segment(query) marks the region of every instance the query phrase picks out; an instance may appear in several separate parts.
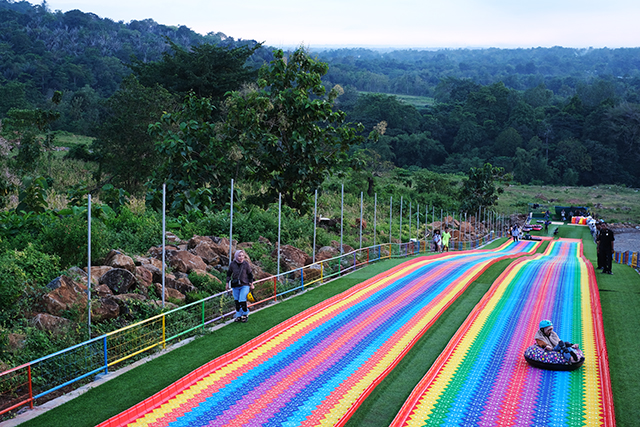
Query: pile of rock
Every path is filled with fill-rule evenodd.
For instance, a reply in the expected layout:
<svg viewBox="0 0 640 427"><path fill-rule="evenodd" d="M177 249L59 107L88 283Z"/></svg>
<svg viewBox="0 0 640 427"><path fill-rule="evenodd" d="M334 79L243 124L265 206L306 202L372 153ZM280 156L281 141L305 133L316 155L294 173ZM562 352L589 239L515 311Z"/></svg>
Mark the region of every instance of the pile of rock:
<svg viewBox="0 0 640 427"><path fill-rule="evenodd" d="M99 322L130 314L131 301L135 301L157 307L161 306L162 284L162 247L151 247L146 257L140 256L131 257L117 250L110 251L100 266L92 266L90 271L75 267L70 270L70 274L58 277L47 285L48 291L44 296L42 306L46 312L35 314L31 323L42 329L53 331L61 331L72 323L62 316L71 311L86 313L89 293L87 285L90 272L92 302L91 307L92 321ZM189 280L189 274L194 272L220 283L220 281L213 273L226 271L229 261L230 243L228 239L212 236L196 236L185 242L168 233L167 238L172 243L165 246L165 301L184 302L188 293L199 291ZM299 249L289 245L283 245L281 252L281 271L295 270L311 263L311 257ZM271 276L249 259L255 281ZM252 247L252 243L238 243L234 241L230 244L232 250ZM174 308L175 304L165 302L165 307ZM260 242L272 246L268 240L261 238ZM327 253L326 247L319 250L319 255ZM274 250L271 256L275 258L278 253Z"/></svg>

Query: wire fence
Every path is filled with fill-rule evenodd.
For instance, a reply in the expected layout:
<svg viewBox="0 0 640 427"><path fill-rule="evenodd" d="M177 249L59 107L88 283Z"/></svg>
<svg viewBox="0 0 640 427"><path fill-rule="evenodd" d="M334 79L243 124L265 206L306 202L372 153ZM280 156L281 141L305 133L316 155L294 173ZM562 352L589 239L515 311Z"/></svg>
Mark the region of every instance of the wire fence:
<svg viewBox="0 0 640 427"><path fill-rule="evenodd" d="M92 380L97 376L131 363L147 354L164 349L167 345L204 332L206 328L229 320L235 312L234 300L229 292L222 292L100 336L0 373L0 415L29 404L32 409L37 400L55 392L62 393ZM249 307L257 308L279 301L313 286L317 286L381 260L434 252L434 248L427 241L412 241L407 243L386 243L360 249L267 278L255 282L254 301ZM466 250L476 248L504 235L502 231L488 233L473 242L452 242L450 250Z"/></svg>

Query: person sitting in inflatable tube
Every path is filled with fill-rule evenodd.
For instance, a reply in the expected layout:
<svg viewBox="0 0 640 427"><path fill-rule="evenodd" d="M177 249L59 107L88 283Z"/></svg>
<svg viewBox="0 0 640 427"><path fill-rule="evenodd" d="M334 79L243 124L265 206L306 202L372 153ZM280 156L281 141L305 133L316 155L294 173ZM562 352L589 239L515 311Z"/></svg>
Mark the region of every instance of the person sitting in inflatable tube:
<svg viewBox="0 0 640 427"><path fill-rule="evenodd" d="M573 344L567 341L562 341L553 329L553 323L549 320L542 320L539 325L539 329L534 338L537 345L547 351L555 351L561 353L567 362L577 363L579 360L575 350L579 348L578 344Z"/></svg>
<svg viewBox="0 0 640 427"><path fill-rule="evenodd" d="M578 345L561 340L553 330L553 326L550 320L542 320L539 325L539 329L536 333L535 338L536 343L525 350L524 355L527 362L532 366L544 369L557 370L575 370L582 366L584 362L583 354Z"/></svg>

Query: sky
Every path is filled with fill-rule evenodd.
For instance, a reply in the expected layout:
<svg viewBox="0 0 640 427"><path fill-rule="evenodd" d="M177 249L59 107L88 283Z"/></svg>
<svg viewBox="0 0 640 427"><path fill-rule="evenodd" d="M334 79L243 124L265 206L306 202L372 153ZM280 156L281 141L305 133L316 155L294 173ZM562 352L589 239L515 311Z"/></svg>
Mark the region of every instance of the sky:
<svg viewBox="0 0 640 427"><path fill-rule="evenodd" d="M640 31L637 24L640 19L640 1L636 0L347 0L224 0L46 0L51 11L60 10L64 12L75 9L94 13L100 17L125 22L150 18L161 24L175 26L184 25L201 34L221 32L236 39L253 39L274 47L294 47L302 45L312 48L345 46L352 47L441 48L522 48L558 46L580 48L599 48L640 47ZM41 0L29 0L33 4L40 4Z"/></svg>

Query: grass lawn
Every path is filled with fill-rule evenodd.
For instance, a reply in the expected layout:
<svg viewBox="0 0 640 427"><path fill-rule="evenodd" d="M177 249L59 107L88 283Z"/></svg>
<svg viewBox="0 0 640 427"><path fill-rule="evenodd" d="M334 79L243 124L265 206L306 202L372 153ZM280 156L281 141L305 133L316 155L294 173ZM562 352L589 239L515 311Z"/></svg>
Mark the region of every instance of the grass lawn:
<svg viewBox="0 0 640 427"><path fill-rule="evenodd" d="M538 203L543 206L547 206L555 213L554 206L584 206L589 208L591 212L595 213L609 222L629 222L636 223L640 222L640 204L639 189L612 185L603 185L588 187L566 186L509 185L505 187L498 201L496 210L505 213L521 212L526 211L529 203ZM553 202L546 202L552 198Z"/></svg>
<svg viewBox="0 0 640 427"><path fill-rule="evenodd" d="M196 368L225 353L305 309L318 303L406 260L398 259L381 262L263 310L252 314L250 322L246 324L233 324L208 334L95 388L65 404L23 424L25 426L92 426L130 407L165 387ZM637 416L640 412L640 372L637 368L640 357L640 344L634 339L634 332L640 330L640 276L631 268L614 264L613 276L597 274L602 304L605 330L608 348L617 422L618 426L637 426ZM385 426L389 424L413 388L426 372L472 309L511 260L503 260L487 269L423 336L401 362L380 384L350 419L348 426ZM586 257L595 262L595 246L586 227L562 226L558 236L583 239ZM498 246L501 241L492 243L490 247ZM545 244L538 252L544 251Z"/></svg>

